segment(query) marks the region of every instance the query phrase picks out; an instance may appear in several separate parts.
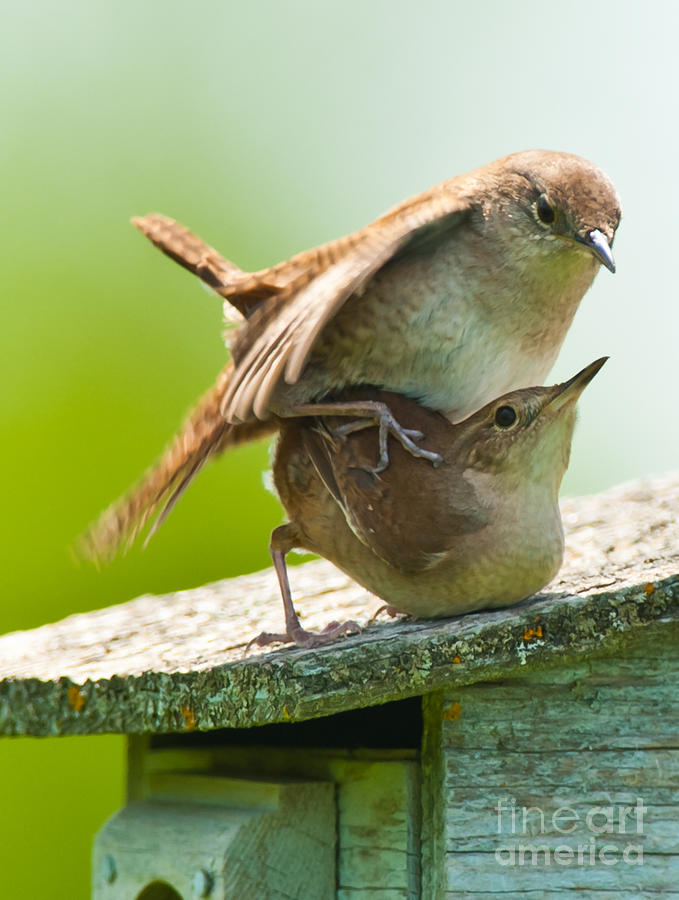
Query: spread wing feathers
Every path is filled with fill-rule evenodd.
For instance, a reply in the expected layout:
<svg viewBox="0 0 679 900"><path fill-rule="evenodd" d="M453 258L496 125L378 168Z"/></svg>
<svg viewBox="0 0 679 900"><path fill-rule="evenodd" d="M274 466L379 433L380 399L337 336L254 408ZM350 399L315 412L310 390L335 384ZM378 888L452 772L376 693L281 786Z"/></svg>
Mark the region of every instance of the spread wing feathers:
<svg viewBox="0 0 679 900"><path fill-rule="evenodd" d="M252 312L247 322L235 333L231 348L236 365L234 377L229 383L221 406L228 421L244 421L253 416L266 417L271 394L282 376L291 385L298 380L319 334L351 295L360 295L373 275L388 262L411 248L418 247L443 229L452 228L461 220L468 207L466 200L456 191L443 191L439 188L436 193L431 192L383 217L380 228L368 227L347 238L307 254L308 268L285 286L278 297L262 304ZM318 265L332 259L324 270L316 272ZM299 265L296 257L289 264Z"/></svg>
<svg viewBox="0 0 679 900"><path fill-rule="evenodd" d="M195 274L226 300L247 320L233 337L230 348L237 367L222 400L222 410L228 421L244 421L254 416L265 418L272 391L283 377L289 384L298 380L319 333L350 296L360 294L371 277L389 261L426 243L443 230L454 227L469 207L467 186L458 179L453 179L399 205L369 226L355 233L299 254L286 261L254 273L245 273L188 230L173 220L156 213L133 219L133 223L164 253Z"/></svg>
<svg viewBox="0 0 679 900"><path fill-rule="evenodd" d="M213 388L204 395L166 451L131 490L104 512L78 543L77 550L82 557L98 560L111 559L120 548L127 549L156 512L160 512L147 538L147 542L165 519L189 484L208 460L231 446L256 439L274 430L275 423L254 421L241 425L229 425L220 413L220 405L225 383L231 375L231 365L223 370Z"/></svg>

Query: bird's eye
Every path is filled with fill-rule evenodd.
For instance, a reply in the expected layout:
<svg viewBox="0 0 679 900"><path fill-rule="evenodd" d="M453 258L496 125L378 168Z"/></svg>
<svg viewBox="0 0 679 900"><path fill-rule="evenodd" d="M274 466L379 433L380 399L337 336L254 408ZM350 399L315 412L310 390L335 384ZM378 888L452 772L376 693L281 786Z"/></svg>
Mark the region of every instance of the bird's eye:
<svg viewBox="0 0 679 900"><path fill-rule="evenodd" d="M505 429L510 428L517 420L517 414L514 408L507 405L503 405L498 408L495 413L495 424L499 427Z"/></svg>
<svg viewBox="0 0 679 900"><path fill-rule="evenodd" d="M537 217L542 224L549 225L553 224L556 218L556 213L554 208L545 195L541 194L536 203L536 209Z"/></svg>

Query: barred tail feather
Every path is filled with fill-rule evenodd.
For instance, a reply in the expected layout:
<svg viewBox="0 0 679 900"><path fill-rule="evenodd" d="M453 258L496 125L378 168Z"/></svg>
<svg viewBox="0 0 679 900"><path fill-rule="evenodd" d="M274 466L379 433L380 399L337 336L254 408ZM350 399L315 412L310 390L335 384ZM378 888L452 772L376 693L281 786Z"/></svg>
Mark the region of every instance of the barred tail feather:
<svg viewBox="0 0 679 900"><path fill-rule="evenodd" d="M160 214L153 213L140 217L135 217L131 220L133 225L166 255L197 276L215 291L227 290L231 282L237 284L249 277L240 268L226 259L217 251L176 221Z"/></svg>

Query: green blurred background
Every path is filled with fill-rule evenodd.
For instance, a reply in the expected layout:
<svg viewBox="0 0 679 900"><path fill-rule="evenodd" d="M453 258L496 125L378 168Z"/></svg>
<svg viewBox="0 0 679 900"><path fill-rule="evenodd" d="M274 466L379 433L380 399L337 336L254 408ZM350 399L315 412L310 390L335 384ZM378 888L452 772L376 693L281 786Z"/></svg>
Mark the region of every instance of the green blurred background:
<svg viewBox="0 0 679 900"><path fill-rule="evenodd" d="M386 0L205 2L4 1L0 15L2 325L0 339L3 496L0 631L22 629L145 593L178 589L266 566L268 533L281 517L276 501L261 487L267 446L237 451L202 475L145 553L136 550L103 572L73 566L67 546L92 518L136 478L162 448L195 398L209 385L224 362L219 303L126 224L131 215L160 210L187 224L244 268L260 267L361 226L396 202L432 184L513 150L542 146L581 153L605 168L620 189L625 218L616 242L617 276L602 272L583 304L553 376L561 379L603 353L613 358L583 400L566 493L590 492L628 478L675 467L679 427L673 399L679 318L674 277L677 143L675 40L679 7L668 3L604 2L390 2ZM3 810L0 819L0 897L88 897L90 841L103 819L123 802L123 739L0 740Z"/></svg>

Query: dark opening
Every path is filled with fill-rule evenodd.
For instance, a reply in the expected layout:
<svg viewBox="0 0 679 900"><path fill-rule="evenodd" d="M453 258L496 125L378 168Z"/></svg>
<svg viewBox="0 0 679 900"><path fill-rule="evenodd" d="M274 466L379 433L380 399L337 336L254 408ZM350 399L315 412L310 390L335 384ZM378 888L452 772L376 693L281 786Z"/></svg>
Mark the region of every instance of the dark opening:
<svg viewBox="0 0 679 900"><path fill-rule="evenodd" d="M249 745L268 746L289 746L327 748L387 748L420 749L422 736L422 718L421 697L416 697L377 706L344 712L303 722L275 724L239 729L217 729L209 731L178 734L154 735L151 739L151 747L200 746L245 746Z"/></svg>
<svg viewBox="0 0 679 900"><path fill-rule="evenodd" d="M173 888L165 882L159 881L154 881L146 887L137 895L136 900L183 900L182 896Z"/></svg>

